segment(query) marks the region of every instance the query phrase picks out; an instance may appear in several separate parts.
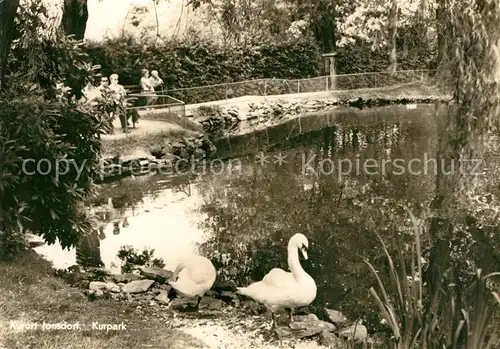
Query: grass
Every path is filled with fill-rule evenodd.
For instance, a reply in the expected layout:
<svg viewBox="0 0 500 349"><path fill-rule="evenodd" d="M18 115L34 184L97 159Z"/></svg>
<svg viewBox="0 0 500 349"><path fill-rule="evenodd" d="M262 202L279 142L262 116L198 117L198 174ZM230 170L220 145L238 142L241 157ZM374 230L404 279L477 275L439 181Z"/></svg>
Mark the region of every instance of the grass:
<svg viewBox="0 0 500 349"><path fill-rule="evenodd" d="M104 299L91 302L78 290L71 288L61 280L54 277L51 265L33 252L22 255L15 263L0 263L0 348L17 349L77 349L116 349L163 348L182 349L203 347L202 343L179 331L167 328L159 318L141 316L132 308L116 301ZM37 329L18 332L11 328L11 321L36 322L40 327L44 323L80 323L86 325L82 330L60 330L44 331ZM91 324L95 321L104 324L119 324L124 321L126 330L111 331L91 329Z"/></svg>
<svg viewBox="0 0 500 349"><path fill-rule="evenodd" d="M107 140L103 140L103 153L110 156L114 156L118 154L125 155L139 150L146 151L157 146L164 144L166 140L173 141L180 140L184 137L190 137L199 135L199 133L185 129L179 129L181 128L167 131L162 131L157 133L137 134L132 133L126 138Z"/></svg>

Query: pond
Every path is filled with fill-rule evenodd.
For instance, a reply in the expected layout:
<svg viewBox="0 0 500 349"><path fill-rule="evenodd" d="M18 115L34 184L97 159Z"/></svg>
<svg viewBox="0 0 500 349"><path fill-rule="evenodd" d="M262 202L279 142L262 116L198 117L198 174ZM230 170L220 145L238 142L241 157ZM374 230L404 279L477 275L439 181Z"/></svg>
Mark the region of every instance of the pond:
<svg viewBox="0 0 500 349"><path fill-rule="evenodd" d="M359 110L344 108L302 119L300 125L285 125L257 133L221 141L217 146L219 156L226 159L223 164L212 162L202 168L190 179L173 179L158 175L125 179L119 182L102 185L99 202L104 203L111 197L115 209L111 209L113 218L128 217L129 227L120 226L119 234L110 223L104 227L105 238L99 243L102 262L114 271L119 271L120 263L116 255L121 246L130 245L137 249L155 248L155 257L163 258L166 269L173 269L181 256L199 249L214 260L222 278L244 284L261 277L273 267L286 268L286 247L288 239L297 232L304 233L310 240L309 261L303 261L304 268L315 278L318 285L317 303L349 307L352 313L366 314L369 308L368 286L373 282L362 259L367 258L377 264L382 255L375 233L389 235L408 224L403 205L410 205L417 211L427 206L434 193L436 165L433 161L437 148L436 121L435 105L393 106ZM63 252L57 245L38 247L38 251L60 268L76 264L75 250Z"/></svg>

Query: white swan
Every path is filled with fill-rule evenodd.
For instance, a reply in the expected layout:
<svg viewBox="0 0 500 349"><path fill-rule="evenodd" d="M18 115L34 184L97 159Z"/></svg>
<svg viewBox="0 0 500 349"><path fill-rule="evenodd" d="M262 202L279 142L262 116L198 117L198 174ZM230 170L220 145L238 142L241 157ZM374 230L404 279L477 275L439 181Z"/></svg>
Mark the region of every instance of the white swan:
<svg viewBox="0 0 500 349"><path fill-rule="evenodd" d="M186 297L199 297L195 307L197 310L204 294L210 290L214 283L217 275L215 267L209 259L198 255L193 255L185 258L178 264L172 277L168 282L177 293ZM170 293L168 298L175 298L175 294Z"/></svg>
<svg viewBox="0 0 500 349"><path fill-rule="evenodd" d="M278 268L273 269L260 281L252 284L247 287L237 288L237 293L247 296L266 306L272 312L273 328L277 329L276 318L275 312L280 309L287 309L289 313L290 325L293 321L293 312L295 308L307 306L316 298L317 288L315 281L311 276L304 271L299 261L298 250L302 252L304 258L307 260L308 239L302 234L296 234L289 240L288 247L288 265L291 272L287 272Z"/></svg>

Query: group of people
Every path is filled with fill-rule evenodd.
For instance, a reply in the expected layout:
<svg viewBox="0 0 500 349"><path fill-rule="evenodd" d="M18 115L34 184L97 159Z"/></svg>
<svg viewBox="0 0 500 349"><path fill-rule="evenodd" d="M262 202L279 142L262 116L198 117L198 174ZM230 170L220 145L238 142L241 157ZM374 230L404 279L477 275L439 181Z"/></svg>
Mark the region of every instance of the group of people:
<svg viewBox="0 0 500 349"><path fill-rule="evenodd" d="M115 118L118 115L123 132L129 132L129 118L132 117L135 124L138 118L138 114L131 115L127 113L126 104L127 91L125 89L119 82L119 78L118 74L114 73L108 77L104 76L101 79L99 86L95 87L90 81L82 92L86 100L91 103L95 103L96 99L106 94L112 97L116 106L115 110L113 112ZM163 90L163 81L156 70L152 71L150 77L148 69L144 69L140 72L142 76L140 81L141 91L145 96L145 105L148 106L154 103L157 99L156 92Z"/></svg>

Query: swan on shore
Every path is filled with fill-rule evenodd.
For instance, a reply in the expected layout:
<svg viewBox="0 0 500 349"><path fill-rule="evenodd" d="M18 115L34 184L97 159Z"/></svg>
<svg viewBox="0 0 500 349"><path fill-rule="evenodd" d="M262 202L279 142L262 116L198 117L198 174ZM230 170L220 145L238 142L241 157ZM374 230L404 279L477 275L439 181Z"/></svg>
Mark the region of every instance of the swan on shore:
<svg viewBox="0 0 500 349"><path fill-rule="evenodd" d="M277 330L276 316L275 313L281 309L287 309L289 313L289 324L293 323L293 312L295 308L307 306L316 298L317 288L315 281L302 267L299 260L298 250L300 250L304 258L308 260L307 250L309 245L308 240L303 234L296 234L289 240L288 247L288 265L291 272L284 271L283 269L277 268L272 269L261 281L254 283L246 287L241 287L237 288L237 293L251 298L260 303L265 305L272 313L272 327Z"/></svg>
<svg viewBox="0 0 500 349"><path fill-rule="evenodd" d="M171 299L175 298L178 294L187 297L197 297L198 299L195 308L197 311L202 298L212 287L216 279L217 274L214 266L208 258L194 254L183 259L182 259L175 269L172 279L168 282L172 287L175 292L170 292L168 296Z"/></svg>

